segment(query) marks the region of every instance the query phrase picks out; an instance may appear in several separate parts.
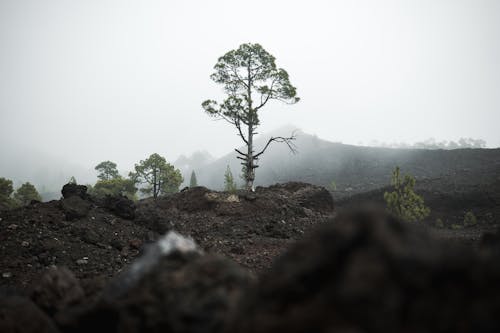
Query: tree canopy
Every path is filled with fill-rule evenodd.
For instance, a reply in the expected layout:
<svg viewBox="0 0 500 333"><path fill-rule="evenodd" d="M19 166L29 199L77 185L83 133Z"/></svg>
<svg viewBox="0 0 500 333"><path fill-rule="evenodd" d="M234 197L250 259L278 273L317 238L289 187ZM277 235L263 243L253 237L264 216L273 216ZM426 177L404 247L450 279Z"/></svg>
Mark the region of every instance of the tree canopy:
<svg viewBox="0 0 500 333"><path fill-rule="evenodd" d="M14 194L14 199L21 205L26 205L30 203L30 202L34 200L39 201L43 200L42 199L34 185L28 182L26 182L19 187Z"/></svg>
<svg viewBox="0 0 500 333"><path fill-rule="evenodd" d="M190 187L194 187L198 186L197 181L197 179L195 171L193 170L191 174L190 181Z"/></svg>
<svg viewBox="0 0 500 333"><path fill-rule="evenodd" d="M210 116L224 120L236 127L238 134L246 146L246 153L236 149L242 162L245 180L247 189L252 189L255 176L255 170L258 166L256 162L272 142L284 142L293 150L291 142L295 137L271 137L263 148L259 152L254 151L253 137L260 123L259 112L270 100L278 100L292 105L300 100L296 93L296 88L290 83L288 73L283 69L276 66L275 57L270 54L259 44L246 43L239 46L237 50L232 50L219 58L214 68L215 72L211 75L211 79L215 82L222 85L227 98L220 103L214 100L207 100L202 103L202 107Z"/></svg>
<svg viewBox="0 0 500 333"><path fill-rule="evenodd" d="M101 180L107 181L108 180L114 179L120 177L119 173L117 169L117 164L113 162L109 161L104 161L100 163L94 168L99 172L99 173L97 177Z"/></svg>
<svg viewBox="0 0 500 333"><path fill-rule="evenodd" d="M173 193L177 192L181 183L184 181L179 170L172 165L166 162L166 159L158 154L154 153L145 160L141 160L138 164L135 165L135 172L130 173L130 177L137 183L145 185L145 187L141 188L141 192L148 195L151 195L155 198L162 194Z"/></svg>

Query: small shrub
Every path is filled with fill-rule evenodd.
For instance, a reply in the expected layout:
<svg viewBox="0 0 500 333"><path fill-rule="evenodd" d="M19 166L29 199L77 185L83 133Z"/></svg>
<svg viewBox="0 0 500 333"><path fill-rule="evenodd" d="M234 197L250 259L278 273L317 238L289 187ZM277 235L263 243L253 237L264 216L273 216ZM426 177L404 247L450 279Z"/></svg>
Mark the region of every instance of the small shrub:
<svg viewBox="0 0 500 333"><path fill-rule="evenodd" d="M474 214L470 211L468 211L464 216L464 223L463 221L464 226L473 226L477 224L477 219Z"/></svg>
<svg viewBox="0 0 500 333"><path fill-rule="evenodd" d="M336 183L333 179L330 184L330 186L329 186L331 191L336 191L337 189Z"/></svg>
<svg viewBox="0 0 500 333"><path fill-rule="evenodd" d="M234 179L231 171L229 166L228 164L226 171L224 175L224 190L228 192L232 193L236 192L237 188L237 186Z"/></svg>
<svg viewBox="0 0 500 333"><path fill-rule="evenodd" d="M429 208L425 206L423 198L415 193L413 189L416 181L414 177L410 175L405 175L403 179L400 175L400 171L399 167L396 167L393 172L391 184L394 188L394 191L384 193L384 198L386 202L388 211L392 214L402 219L410 222L414 222L422 220L428 216L430 212Z"/></svg>
<svg viewBox="0 0 500 333"><path fill-rule="evenodd" d="M459 224L452 224L451 227L451 229L455 230L459 230L463 228L463 226Z"/></svg>
<svg viewBox="0 0 500 333"><path fill-rule="evenodd" d="M444 221L443 223L442 219L438 218L439 219L436 219L435 223L435 227L438 228L444 228Z"/></svg>

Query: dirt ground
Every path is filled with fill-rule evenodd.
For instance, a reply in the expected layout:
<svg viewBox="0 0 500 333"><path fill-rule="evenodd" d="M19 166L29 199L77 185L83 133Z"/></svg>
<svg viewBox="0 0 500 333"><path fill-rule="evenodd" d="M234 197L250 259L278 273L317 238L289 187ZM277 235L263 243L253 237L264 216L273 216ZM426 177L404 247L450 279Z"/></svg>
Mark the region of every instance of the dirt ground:
<svg viewBox="0 0 500 333"><path fill-rule="evenodd" d="M384 189L365 193L334 201L330 192L321 187L303 183L286 183L258 189L254 192L214 192L202 187L187 189L168 197L142 200L136 203L120 197L101 200L89 197L82 186L65 186L62 199L45 203L34 202L25 208L0 211L0 332L86 332L94 330L113 332L300 332L362 331L452 332L466 331L498 332L500 323L496 317L500 308L499 267L496 263L500 257L499 208L497 182L477 191L441 193L430 188L426 189L425 199L434 214L421 224L402 223L376 208L364 209L365 204L380 204ZM466 211L473 211L479 221L474 225L457 227ZM435 218L444 218L444 227L436 229Z"/></svg>
<svg viewBox="0 0 500 333"><path fill-rule="evenodd" d="M157 240L160 235L172 230L193 238L205 251L222 254L254 272L269 267L273 259L295 240L301 238L306 231L325 221L334 214L333 201L328 191L320 187L298 183L289 183L265 188L257 188L254 193L230 193L214 192L202 187L193 188L165 198L142 200L136 204L134 220L122 218L111 210L88 198L82 199L77 196L76 204L66 202L75 197L44 203L34 203L24 208L0 212L0 268L2 276L0 285L17 287L23 289L29 288L44 270L52 266L68 267L79 279L107 279L119 272L136 257L144 246Z"/></svg>

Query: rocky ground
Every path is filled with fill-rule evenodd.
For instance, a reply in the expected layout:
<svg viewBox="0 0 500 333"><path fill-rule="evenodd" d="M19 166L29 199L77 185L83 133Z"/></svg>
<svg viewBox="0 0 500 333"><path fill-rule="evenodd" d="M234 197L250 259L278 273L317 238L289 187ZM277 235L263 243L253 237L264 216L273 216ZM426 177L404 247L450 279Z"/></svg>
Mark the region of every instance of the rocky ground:
<svg viewBox="0 0 500 333"><path fill-rule="evenodd" d="M0 212L0 332L87 332L92 330L116 332L271 332L394 331L495 332L499 330L500 290L497 283L500 276L500 234L496 233L498 208L495 192L477 192L474 197L479 223L453 230L448 220L444 229L436 229L431 219L420 225L399 222L377 209L362 209L363 204L377 201L380 193L376 192L339 201L335 208L330 192L321 187L300 183L288 183L259 189L254 192L215 192L199 186L168 197L131 202L125 198L96 199L88 197L83 186L66 185L62 192L63 199L46 203L34 203L24 208ZM466 207L457 198L431 199L429 203L437 214L459 216Z"/></svg>
<svg viewBox="0 0 500 333"><path fill-rule="evenodd" d="M334 214L333 200L328 192L320 187L298 183L290 183L266 188L259 188L253 193L238 192L234 194L210 191L201 187L186 190L170 197L144 200L131 207L127 200L100 201L90 198L76 187L68 193L63 192L64 199L43 203L34 203L24 208L0 212L0 268L2 276L0 285L14 286L22 289L29 288L43 270L54 265L69 268L79 279L106 279L113 276L138 255L143 246L155 241L160 235L172 230L193 238L205 251L222 254L254 272L269 267L272 260L291 242L299 238L316 224L321 224Z"/></svg>

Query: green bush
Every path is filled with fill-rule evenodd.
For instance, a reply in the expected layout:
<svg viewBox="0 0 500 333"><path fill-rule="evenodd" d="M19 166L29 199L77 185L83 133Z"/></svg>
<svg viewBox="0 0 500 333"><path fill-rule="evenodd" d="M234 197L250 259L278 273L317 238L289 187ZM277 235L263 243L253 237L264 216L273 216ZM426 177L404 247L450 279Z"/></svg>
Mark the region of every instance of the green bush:
<svg viewBox="0 0 500 333"><path fill-rule="evenodd" d="M465 227L469 226L473 226L477 224L477 219L473 213L471 212L473 211L468 211L464 216L464 221L463 223Z"/></svg>
<svg viewBox="0 0 500 333"><path fill-rule="evenodd" d="M41 201L42 199L35 186L28 182L26 182L19 187L14 194L14 198L21 206L27 205L33 200L37 201Z"/></svg>
<svg viewBox="0 0 500 333"><path fill-rule="evenodd" d="M440 228L444 228L444 221L443 223L442 219L438 218L439 219L436 219L435 223L435 227Z"/></svg>
<svg viewBox="0 0 500 333"><path fill-rule="evenodd" d="M329 186L331 191L336 191L337 189L336 183L333 179L330 184L330 186Z"/></svg>
<svg viewBox="0 0 500 333"><path fill-rule="evenodd" d="M234 193L237 189L237 185L236 184L230 168L228 164L226 171L224 175L224 190L228 192Z"/></svg>
<svg viewBox="0 0 500 333"><path fill-rule="evenodd" d="M135 199L136 195L137 189L133 180L119 177L120 178L116 178L107 180L98 180L96 184L92 188L90 193L98 197L105 197L106 195L115 196L121 195L126 196L130 199Z"/></svg>
<svg viewBox="0 0 500 333"><path fill-rule="evenodd" d="M410 222L414 222L422 220L429 215L430 209L425 206L423 198L415 193L413 189L416 181L414 177L406 174L402 180L399 167L396 167L393 172L391 183L394 189L392 192L385 192L384 196L387 206L387 210L392 214L402 219Z"/></svg>

